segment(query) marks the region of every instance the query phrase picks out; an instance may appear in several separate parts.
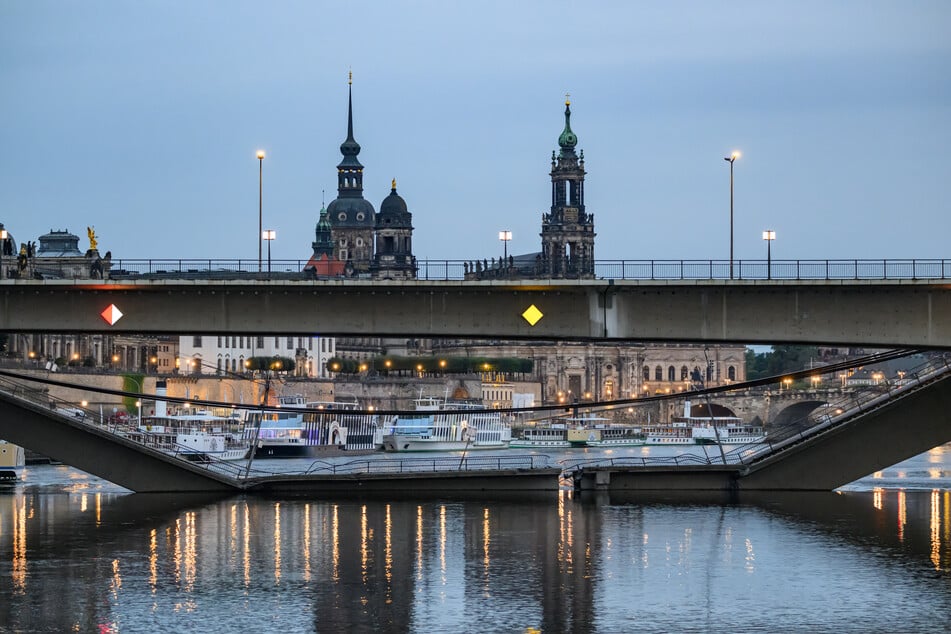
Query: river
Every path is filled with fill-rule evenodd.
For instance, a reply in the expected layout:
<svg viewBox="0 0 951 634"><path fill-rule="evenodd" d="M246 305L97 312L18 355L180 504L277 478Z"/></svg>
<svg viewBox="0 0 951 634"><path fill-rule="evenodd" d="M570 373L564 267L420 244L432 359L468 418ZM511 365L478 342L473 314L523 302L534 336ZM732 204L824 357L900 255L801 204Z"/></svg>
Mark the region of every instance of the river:
<svg viewBox="0 0 951 634"><path fill-rule="evenodd" d="M561 493L474 497L420 497L416 491L394 499L321 500L136 494L66 466L30 466L20 484L0 491L0 632L222 632L631 632L915 632L951 630L951 445L945 445L830 493L645 496Z"/></svg>

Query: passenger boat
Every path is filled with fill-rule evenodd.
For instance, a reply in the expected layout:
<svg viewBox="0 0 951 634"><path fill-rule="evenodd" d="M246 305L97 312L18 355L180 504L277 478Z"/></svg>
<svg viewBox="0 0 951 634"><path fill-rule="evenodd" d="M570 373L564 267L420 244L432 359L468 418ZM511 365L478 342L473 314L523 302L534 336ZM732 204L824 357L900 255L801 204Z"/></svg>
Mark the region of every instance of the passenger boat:
<svg viewBox="0 0 951 634"><path fill-rule="evenodd" d="M205 462L213 460L236 460L248 457L249 444L244 436L244 424L235 417L220 416L206 411L199 411L194 413L173 415L152 416L143 418L139 426L124 435L132 440L174 456L196 462Z"/></svg>
<svg viewBox="0 0 951 634"><path fill-rule="evenodd" d="M11 484L21 480L25 466L25 452L23 448L17 445L8 442L4 440L0 440L0 485Z"/></svg>
<svg viewBox="0 0 951 634"><path fill-rule="evenodd" d="M376 416L353 413L357 408L357 402L330 402L318 401L306 402L301 395L281 396L278 409L249 412L246 433L249 443L255 446L255 458L311 458L332 450L346 451L376 449L377 431Z"/></svg>
<svg viewBox="0 0 951 634"><path fill-rule="evenodd" d="M546 421L525 429L521 437L511 441L510 448L568 448L638 446L644 444L644 438L640 428L609 423L607 419L589 415L561 418Z"/></svg>
<svg viewBox="0 0 951 634"><path fill-rule="evenodd" d="M644 427L646 445L685 445L708 444L727 444L736 445L762 442L767 435L764 426L745 423L735 415L707 414L703 407L695 408L687 400L683 416L674 417L669 424Z"/></svg>
<svg viewBox="0 0 951 634"><path fill-rule="evenodd" d="M481 450L507 448L511 440L511 429L498 412L485 411L481 403L461 401L450 401L429 397L414 399L414 413L407 415L397 416L388 422L383 437L383 450L390 452Z"/></svg>

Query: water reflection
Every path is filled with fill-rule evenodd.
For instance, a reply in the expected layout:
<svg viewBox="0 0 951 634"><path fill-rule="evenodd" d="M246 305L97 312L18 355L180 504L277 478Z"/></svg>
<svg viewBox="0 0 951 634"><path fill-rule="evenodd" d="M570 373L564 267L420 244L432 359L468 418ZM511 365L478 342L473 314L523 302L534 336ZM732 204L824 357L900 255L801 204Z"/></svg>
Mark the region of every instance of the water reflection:
<svg viewBox="0 0 951 634"><path fill-rule="evenodd" d="M195 498L192 502L156 496L42 494L20 491L0 496L0 552L10 574L0 576L0 621L12 629L91 630L102 627L133 631L181 629L186 614L192 627L217 631L254 623L283 631L523 631L531 626L544 632L718 629L717 624L744 631L876 629L875 619L902 624L908 630L946 627L951 603L951 491L876 491L824 494L674 496L548 494L511 500L339 501Z"/></svg>

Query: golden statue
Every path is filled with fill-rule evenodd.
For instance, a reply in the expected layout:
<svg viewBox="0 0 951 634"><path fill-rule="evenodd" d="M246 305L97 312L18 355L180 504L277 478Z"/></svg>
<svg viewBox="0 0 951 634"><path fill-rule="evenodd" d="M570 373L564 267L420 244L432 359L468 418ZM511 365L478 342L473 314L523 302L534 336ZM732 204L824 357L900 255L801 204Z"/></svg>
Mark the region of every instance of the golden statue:
<svg viewBox="0 0 951 634"><path fill-rule="evenodd" d="M391 184L392 189L395 191L396 189L396 180L397 179L393 178Z"/></svg>
<svg viewBox="0 0 951 634"><path fill-rule="evenodd" d="M90 227L87 227L87 233L90 243L90 250L97 250L97 242L94 228Z"/></svg>

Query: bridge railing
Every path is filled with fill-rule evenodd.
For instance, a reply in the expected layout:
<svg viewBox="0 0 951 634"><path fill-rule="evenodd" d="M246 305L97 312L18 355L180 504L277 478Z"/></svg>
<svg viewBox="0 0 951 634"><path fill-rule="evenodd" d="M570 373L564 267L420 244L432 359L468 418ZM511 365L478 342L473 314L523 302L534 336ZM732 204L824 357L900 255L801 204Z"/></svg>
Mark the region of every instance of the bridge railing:
<svg viewBox="0 0 951 634"><path fill-rule="evenodd" d="M321 460L314 461L308 468L303 471L303 475L327 474L331 475L344 474L388 474L434 472L496 470L529 469L537 469L551 466L547 456L531 455L506 455L504 456L474 456L394 459L388 458L355 460L342 463L337 463Z"/></svg>
<svg viewBox="0 0 951 634"><path fill-rule="evenodd" d="M951 259L831 259L775 260L733 260L733 278L740 280L885 280L908 279L951 279ZM321 279L325 277L307 269L308 260L298 259L272 260L269 267L259 268L257 260L241 259L120 259L112 259L110 279L246 279L250 280L307 279ZM599 260L594 263L594 278L599 279L636 280L726 280L731 278L730 260L620 260ZM455 281L477 276L475 261L459 259L418 259L417 280ZM523 279L549 279L545 273L535 274L533 266L519 267L516 263L510 276L503 272L482 278L504 281L507 277ZM370 278L369 274L356 274L351 279Z"/></svg>

